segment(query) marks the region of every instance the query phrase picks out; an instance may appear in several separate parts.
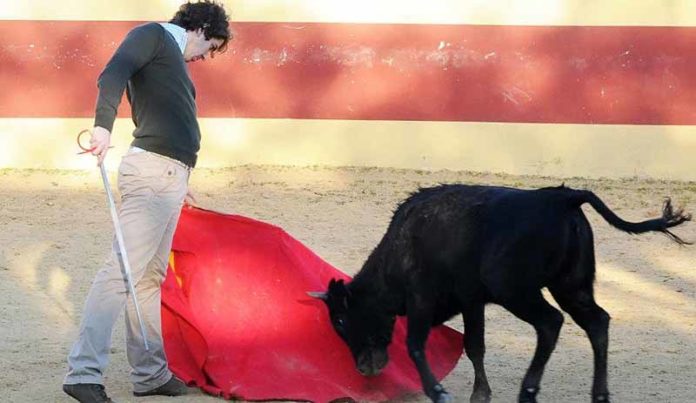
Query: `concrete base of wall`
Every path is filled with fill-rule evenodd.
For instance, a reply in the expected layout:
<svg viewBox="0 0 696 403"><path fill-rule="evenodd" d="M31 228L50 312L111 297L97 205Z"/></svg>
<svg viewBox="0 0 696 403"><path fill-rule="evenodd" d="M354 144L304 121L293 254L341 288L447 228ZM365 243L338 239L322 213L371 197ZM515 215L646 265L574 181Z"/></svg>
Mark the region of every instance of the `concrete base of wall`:
<svg viewBox="0 0 696 403"><path fill-rule="evenodd" d="M636 176L678 180L696 180L696 126L654 126L486 123L259 119L200 119L203 139L198 167L224 167L247 164L357 166L374 166L419 169L441 169L483 171L563 177L615 178ZM94 160L87 156L78 156L75 138L80 129L91 127L92 119L16 119L0 119L0 168L84 169L94 167ZM129 119L118 119L112 139L115 148L110 152L106 165L114 170L130 141L133 125Z"/></svg>

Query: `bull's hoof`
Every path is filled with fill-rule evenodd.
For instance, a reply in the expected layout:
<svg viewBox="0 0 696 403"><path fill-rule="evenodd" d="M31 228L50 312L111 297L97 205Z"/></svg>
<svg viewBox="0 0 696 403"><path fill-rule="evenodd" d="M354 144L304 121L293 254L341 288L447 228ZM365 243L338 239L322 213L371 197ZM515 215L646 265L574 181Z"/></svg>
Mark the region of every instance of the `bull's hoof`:
<svg viewBox="0 0 696 403"><path fill-rule="evenodd" d="M475 390L472 394L470 398L470 403L490 403L491 399L491 391L489 390Z"/></svg>
<svg viewBox="0 0 696 403"><path fill-rule="evenodd" d="M453 399L449 393L445 392L441 392L437 397L436 403L452 403L453 401Z"/></svg>
<svg viewBox="0 0 696 403"><path fill-rule="evenodd" d="M518 400L519 403L537 403L536 395L538 394L539 390L539 388L531 387L527 388L523 388L520 392Z"/></svg>
<svg viewBox="0 0 696 403"><path fill-rule="evenodd" d="M609 393L602 393L604 394L599 394L593 395L592 399L592 403L610 403Z"/></svg>
<svg viewBox="0 0 696 403"><path fill-rule="evenodd" d="M433 387L431 396L431 400L435 403L452 403L453 401L452 397L447 392L439 383Z"/></svg>

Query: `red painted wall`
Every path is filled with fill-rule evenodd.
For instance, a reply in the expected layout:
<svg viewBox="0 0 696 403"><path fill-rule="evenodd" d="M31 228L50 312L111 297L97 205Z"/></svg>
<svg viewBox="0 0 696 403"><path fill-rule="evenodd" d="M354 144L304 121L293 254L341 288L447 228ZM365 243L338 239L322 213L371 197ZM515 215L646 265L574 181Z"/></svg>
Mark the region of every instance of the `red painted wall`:
<svg viewBox="0 0 696 403"><path fill-rule="evenodd" d="M199 112L201 117L228 117L516 122L661 124L696 124L696 28L640 27L554 27L377 24L234 23L236 37L227 53L211 60L190 65L198 95ZM92 117L96 97L96 78L114 50L134 22L0 21L0 117ZM128 116L127 104L123 102L120 115Z"/></svg>

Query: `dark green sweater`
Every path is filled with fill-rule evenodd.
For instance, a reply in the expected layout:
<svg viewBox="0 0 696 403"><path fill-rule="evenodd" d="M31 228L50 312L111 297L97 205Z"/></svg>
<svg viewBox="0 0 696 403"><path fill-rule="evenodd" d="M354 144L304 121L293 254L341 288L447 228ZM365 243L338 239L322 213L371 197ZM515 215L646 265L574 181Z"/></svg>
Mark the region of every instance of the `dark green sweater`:
<svg viewBox="0 0 696 403"><path fill-rule="evenodd" d="M200 130L196 119L195 88L190 78L181 50L172 36L159 23L149 23L137 27L130 31L108 63L98 79L99 95L97 102L95 124L111 131L125 87L135 125L133 145L149 151L170 157L180 161L191 167L195 166L197 155L200 145Z"/></svg>

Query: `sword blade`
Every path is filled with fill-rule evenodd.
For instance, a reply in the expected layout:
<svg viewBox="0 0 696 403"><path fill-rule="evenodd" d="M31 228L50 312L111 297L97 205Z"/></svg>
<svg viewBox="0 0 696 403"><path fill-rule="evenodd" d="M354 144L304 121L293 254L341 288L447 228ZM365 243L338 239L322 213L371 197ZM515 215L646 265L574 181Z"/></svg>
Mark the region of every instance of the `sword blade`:
<svg viewBox="0 0 696 403"><path fill-rule="evenodd" d="M99 166L105 190L106 190L110 211L121 256L122 270L127 289L132 298L144 343L145 350L149 352L149 347L147 334L141 314L137 298L132 281L130 265L119 220L113 195L103 161Z"/></svg>

